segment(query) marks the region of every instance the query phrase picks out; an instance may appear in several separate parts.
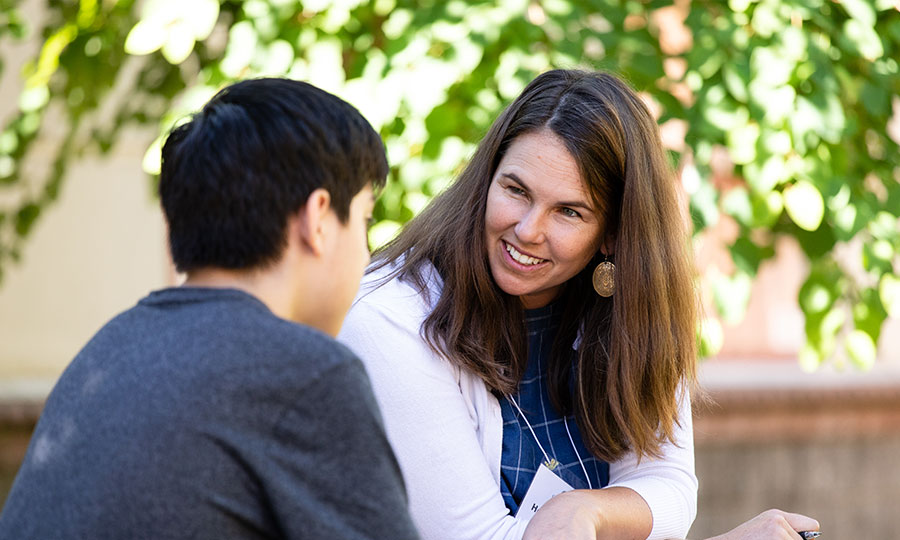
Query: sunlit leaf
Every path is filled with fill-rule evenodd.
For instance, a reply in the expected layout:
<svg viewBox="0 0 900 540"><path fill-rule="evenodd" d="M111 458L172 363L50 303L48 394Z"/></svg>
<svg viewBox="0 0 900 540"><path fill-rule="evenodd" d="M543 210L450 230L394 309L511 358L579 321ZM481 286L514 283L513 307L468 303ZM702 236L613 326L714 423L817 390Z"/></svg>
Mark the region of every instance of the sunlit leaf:
<svg viewBox="0 0 900 540"><path fill-rule="evenodd" d="M168 28L168 35L166 40L161 49L164 58L171 64L176 65L184 61L192 53L195 42L194 34L189 23L180 20L172 23Z"/></svg>
<svg viewBox="0 0 900 540"><path fill-rule="evenodd" d="M735 218L742 224L749 227L753 225L753 211L749 196L746 190L741 188L735 188L728 192L722 200L722 204L723 210Z"/></svg>
<svg viewBox="0 0 900 540"><path fill-rule="evenodd" d="M812 313L821 313L827 310L835 299L826 283L816 280L812 281L807 281L801 288L799 299L801 306L805 312Z"/></svg>
<svg viewBox="0 0 900 540"><path fill-rule="evenodd" d="M127 53L135 55L145 55L159 50L166 41L168 35L166 29L156 20L148 21L144 20L139 22L132 28L127 37L124 45L124 49Z"/></svg>
<svg viewBox="0 0 900 540"><path fill-rule="evenodd" d="M142 168L145 173L152 175L159 175L161 170L161 151L164 138L165 137L161 136L153 141L146 151L142 160Z"/></svg>
<svg viewBox="0 0 900 540"><path fill-rule="evenodd" d="M0 155L0 180L11 176L15 171L15 165L16 163L14 159L7 155Z"/></svg>
<svg viewBox="0 0 900 540"><path fill-rule="evenodd" d="M721 350L724 344L724 332L721 324L716 318L703 318L703 320L699 326L700 338L700 348L699 353L701 357L712 357L717 355Z"/></svg>
<svg viewBox="0 0 900 540"><path fill-rule="evenodd" d="M852 18L867 26L874 26L876 18L876 15L871 3L864 0L839 0L839 2L845 8Z"/></svg>
<svg viewBox="0 0 900 540"><path fill-rule="evenodd" d="M195 40L201 41L207 38L213 30L219 15L219 2L216 0L176 0L181 7L182 20L189 24Z"/></svg>
<svg viewBox="0 0 900 540"><path fill-rule="evenodd" d="M757 154L756 147L760 132L759 124L754 123L750 123L743 126L736 126L729 130L726 135L729 152L734 163L739 164L746 164L755 161Z"/></svg>
<svg viewBox="0 0 900 540"><path fill-rule="evenodd" d="M751 54L751 71L754 82L773 88L783 86L789 82L791 74L795 64L788 58L779 54L775 50L768 48L756 48Z"/></svg>
<svg viewBox="0 0 900 540"><path fill-rule="evenodd" d="M394 238L401 228L401 224L395 221L389 220L382 220L370 228L368 234L369 240L369 244L372 250L378 249Z"/></svg>
<svg viewBox="0 0 900 540"><path fill-rule="evenodd" d="M858 367L862 369L870 369L874 364L876 356L876 348L873 339L866 333L860 330L854 330L847 336L846 343L846 349L852 362Z"/></svg>
<svg viewBox="0 0 900 540"><path fill-rule="evenodd" d="M878 289L881 301L887 312L890 317L900 317L900 277L886 272L881 278Z"/></svg>
<svg viewBox="0 0 900 540"><path fill-rule="evenodd" d="M736 324L742 320L749 302L752 286L752 281L749 275L743 272L737 272L732 276L726 276L719 274L714 274L712 279L715 303L723 322L727 324Z"/></svg>
<svg viewBox="0 0 900 540"><path fill-rule="evenodd" d="M814 372L820 368L825 356L814 347L809 344L805 344L801 349L798 355L798 361L802 370L806 372Z"/></svg>
<svg viewBox="0 0 900 540"><path fill-rule="evenodd" d="M24 112L36 111L42 108L48 103L50 96L49 88L45 85L35 86L36 87L27 88L20 94L19 103L20 109Z"/></svg>
<svg viewBox="0 0 900 540"><path fill-rule="evenodd" d="M807 231L814 231L820 226L824 213L824 202L821 194L818 189L809 182L802 180L784 190L784 203L787 213L798 226Z"/></svg>
<svg viewBox="0 0 900 540"><path fill-rule="evenodd" d="M873 27L868 26L857 20L853 19L846 22L844 28L844 34L855 47L863 57L870 61L873 61L881 57L884 53L883 45L880 38Z"/></svg>
<svg viewBox="0 0 900 540"><path fill-rule="evenodd" d="M751 24L755 32L764 37L769 37L783 28L785 23L777 13L772 3L759 3L753 12L753 16L751 20Z"/></svg>
<svg viewBox="0 0 900 540"><path fill-rule="evenodd" d="M715 190L710 183L706 182L700 184L696 191L691 195L690 204L691 213L694 220L698 227L703 228L713 226L718 222L719 216L719 212L717 204L717 195Z"/></svg>
<svg viewBox="0 0 900 540"><path fill-rule="evenodd" d="M232 26L229 32L229 39L225 55L220 64L220 68L226 76L238 79L249 66L257 51L258 37L256 31L249 21L241 21Z"/></svg>

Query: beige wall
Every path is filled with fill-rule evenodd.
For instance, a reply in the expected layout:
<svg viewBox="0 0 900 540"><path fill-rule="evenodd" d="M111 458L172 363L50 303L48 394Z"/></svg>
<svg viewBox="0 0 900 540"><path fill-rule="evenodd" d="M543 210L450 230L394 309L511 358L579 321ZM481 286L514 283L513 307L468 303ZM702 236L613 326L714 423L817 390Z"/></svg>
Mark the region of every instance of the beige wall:
<svg viewBox="0 0 900 540"><path fill-rule="evenodd" d="M30 382L54 380L80 348L102 324L152 289L164 286L170 278L165 242L164 224L146 176L141 170L141 160L153 132L124 134L109 157L88 156L70 169L58 201L42 215L26 244L20 264L7 266L0 287L0 399L29 388L45 388L45 383L34 387ZM22 63L36 50L37 42L13 45L7 40L0 40L0 47L6 64L0 84L0 122L7 121L14 109L22 83L20 76ZM37 178L49 159L53 141L42 141L36 154L46 153L48 158L28 172ZM37 28L38 3L30 0L23 3L26 18Z"/></svg>
<svg viewBox="0 0 900 540"><path fill-rule="evenodd" d="M74 168L69 175L58 203L47 211L26 244L21 263L8 268L0 290L0 378L56 377L81 347L102 324L152 289L163 286L168 280L164 224L156 203L151 197L147 178L139 169L143 148L141 139L125 141L114 155L102 162L94 158Z"/></svg>
<svg viewBox="0 0 900 540"><path fill-rule="evenodd" d="M114 154L102 161L90 158L70 171L59 201L42 216L24 249L21 263L8 268L0 289L0 378L55 378L80 348L102 324L152 289L165 285L169 278L163 219L139 165L147 138L133 136L122 141Z"/></svg>

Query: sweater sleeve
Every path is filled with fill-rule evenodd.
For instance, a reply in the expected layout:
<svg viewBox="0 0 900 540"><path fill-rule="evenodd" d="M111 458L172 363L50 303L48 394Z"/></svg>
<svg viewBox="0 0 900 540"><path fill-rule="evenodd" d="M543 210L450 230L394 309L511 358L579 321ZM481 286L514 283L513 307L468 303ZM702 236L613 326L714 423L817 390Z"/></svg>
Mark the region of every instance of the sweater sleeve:
<svg viewBox="0 0 900 540"><path fill-rule="evenodd" d="M489 467L478 439L477 423L466 403L453 368L447 361L433 352L419 335L424 309L418 302L399 295L395 297L380 291L355 303L346 320L338 338L361 357L370 376L378 403L384 416L389 440L393 446L407 485L411 516L424 540L520 540L526 525L511 516L503 501L499 487Z"/></svg>
<svg viewBox="0 0 900 540"><path fill-rule="evenodd" d="M639 461L634 453L629 453L618 461L610 464L610 486L630 487L646 501L652 512L653 525L649 540L685 537L696 515L698 482L695 473L691 405L688 391L684 391L680 404L679 423L675 432L675 444L669 443L663 445L661 457L655 459L645 457Z"/></svg>
<svg viewBox="0 0 900 540"><path fill-rule="evenodd" d="M267 499L284 538L339 538L351 540L374 540L387 539L417 540L419 536L409 516L402 476L385 434L382 421L363 367L358 360L342 347L346 358L314 378L299 394L294 404L286 409L277 421L273 439L268 448L269 466L258 472Z"/></svg>

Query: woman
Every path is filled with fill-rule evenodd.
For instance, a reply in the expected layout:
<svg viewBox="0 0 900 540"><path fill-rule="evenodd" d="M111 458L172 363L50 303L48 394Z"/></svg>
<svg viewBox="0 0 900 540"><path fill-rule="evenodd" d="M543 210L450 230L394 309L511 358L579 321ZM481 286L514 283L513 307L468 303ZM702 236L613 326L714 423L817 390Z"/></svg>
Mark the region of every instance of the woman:
<svg viewBox="0 0 900 540"><path fill-rule="evenodd" d="M339 337L364 360L407 484L413 518L425 539L683 538L695 516L697 483L694 473L689 388L695 369L697 313L688 230L654 120L634 90L609 74L556 70L538 76L494 123L459 179L404 228L397 238L378 253ZM547 496L575 487L547 501Z"/></svg>

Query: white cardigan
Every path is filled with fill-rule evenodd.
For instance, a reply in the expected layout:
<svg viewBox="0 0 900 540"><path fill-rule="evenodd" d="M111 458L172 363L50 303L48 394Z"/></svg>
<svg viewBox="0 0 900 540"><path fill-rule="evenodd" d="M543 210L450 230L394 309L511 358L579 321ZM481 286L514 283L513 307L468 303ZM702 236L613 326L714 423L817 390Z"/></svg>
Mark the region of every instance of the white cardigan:
<svg viewBox="0 0 900 540"><path fill-rule="evenodd" d="M395 278L382 284L386 269L367 275L338 337L363 360L384 419L387 433L402 470L408 492L411 515L424 540L521 540L526 524L516 520L507 510L500 492L500 470L502 439L501 406L480 378L451 364L445 357L435 354L420 336L420 327L438 299L442 282L431 266L427 272L431 293L430 303L411 284ZM679 416L681 427L675 432L678 445L664 444L662 459L643 458L640 463L632 452L610 465L610 486L630 487L644 498L653 513L653 527L649 539L684 538L696 514L697 482L694 470L693 441L689 398L686 391Z"/></svg>

